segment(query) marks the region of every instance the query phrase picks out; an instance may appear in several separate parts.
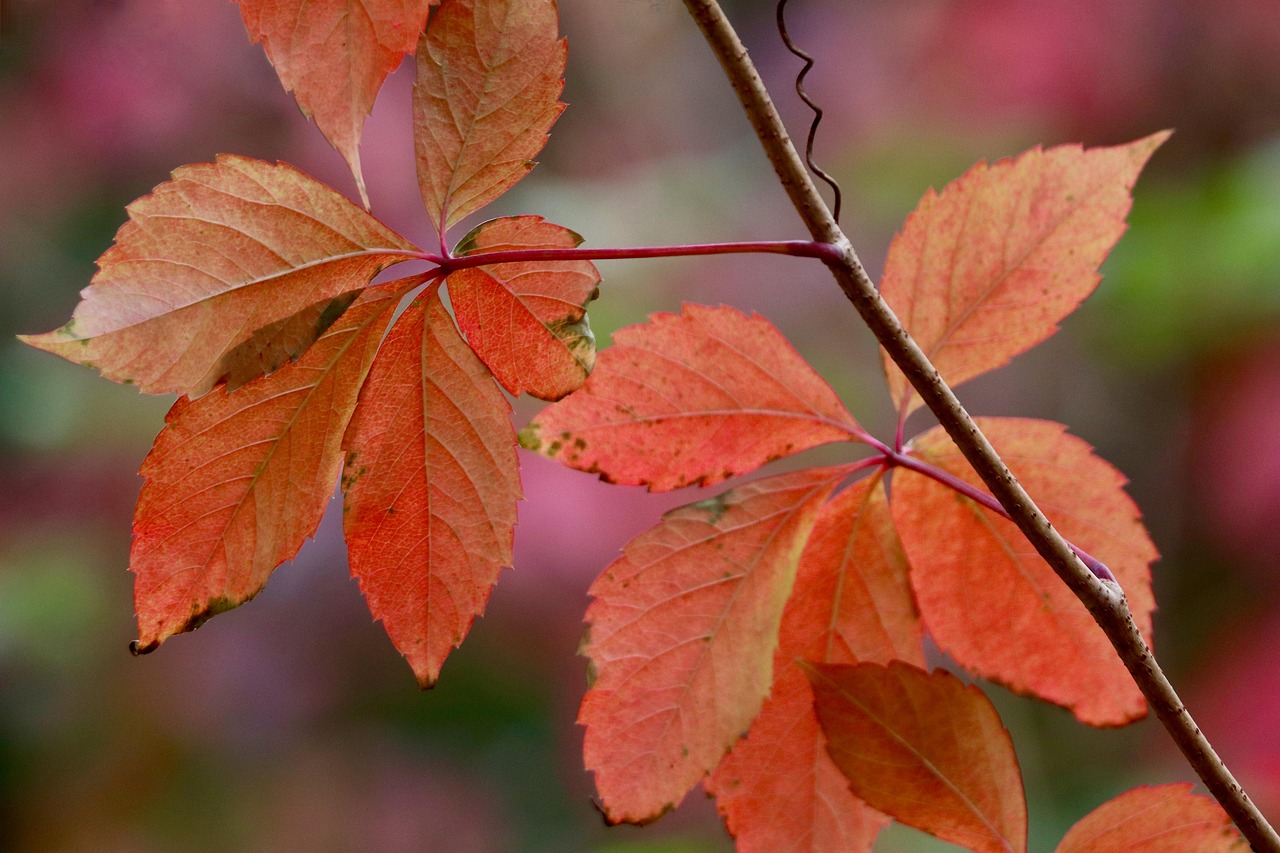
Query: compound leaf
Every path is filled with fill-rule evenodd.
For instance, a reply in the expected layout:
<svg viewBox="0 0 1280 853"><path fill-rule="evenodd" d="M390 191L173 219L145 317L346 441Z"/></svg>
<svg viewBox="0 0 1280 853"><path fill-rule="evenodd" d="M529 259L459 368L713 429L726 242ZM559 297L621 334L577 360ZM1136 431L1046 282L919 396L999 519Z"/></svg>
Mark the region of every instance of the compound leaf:
<svg viewBox="0 0 1280 853"><path fill-rule="evenodd" d="M674 807L693 785L712 771L736 739L746 731L769 691L780 620L804 544L827 494L849 467L808 470L761 479L666 514L659 524L632 540L593 585L583 652L590 658L594 680L580 707L579 722L586 726L584 756L587 768L593 771L608 821L646 823Z"/></svg>
<svg viewBox="0 0 1280 853"><path fill-rule="evenodd" d="M966 685L946 671L927 672L904 662L894 661L885 666L868 662L855 665L818 663L806 666L814 691L816 713L827 739L829 753L857 796L899 821L981 853L1021 853L1027 846L1027 814L1020 773L1012 742L993 705L976 686Z"/></svg>
<svg viewBox="0 0 1280 853"><path fill-rule="evenodd" d="M924 621L938 645L971 672L1070 709L1082 722L1100 726L1125 724L1146 714L1145 700L1100 627L1011 522L930 478L905 468L894 472L893 516L911 564L911 578ZM1029 419L977 418L977 423L1061 535L1109 566L1123 589L1141 635L1150 643L1153 605L1149 565L1158 555L1141 522L1138 508L1123 490L1126 479L1060 424ZM980 489L975 472L939 427L911 441L913 454Z"/></svg>
<svg viewBox="0 0 1280 853"><path fill-rule="evenodd" d="M545 409L519 434L522 446L612 482L647 485L652 491L667 490L698 483L709 485L820 444L856 439L860 429L833 391L768 321L756 315L749 317L732 308L685 305L682 314L655 314L648 323L620 329L613 336L613 346L600 353L595 371L577 393Z"/></svg>
<svg viewBox="0 0 1280 853"><path fill-rule="evenodd" d="M118 230L114 245L97 260L100 268L66 326L47 334L23 337L24 342L101 371L108 379L136 384L143 392L202 395L224 377L237 385L298 355L332 323L340 309L384 267L412 257L413 246L335 191L289 166L222 154L215 163L183 166L165 183L127 207L131 219Z"/></svg>
<svg viewBox="0 0 1280 853"><path fill-rule="evenodd" d="M516 505L521 496L515 440L508 403L483 365L463 341L433 286L406 309L394 326L375 361L344 443L348 453L343 478L345 501L344 527L352 575L357 578L370 608L425 688L435 682L446 656L461 643L475 617L481 614L501 570L511 564Z"/></svg>
<svg viewBox="0 0 1280 853"><path fill-rule="evenodd" d="M938 194L929 190L890 247L880 288L885 298L946 381L952 386L999 366L1053 334L1059 321L1071 312L1099 283L1098 267L1123 232L1131 201L1130 192L1144 163L1169 134L1164 131L1122 146L1084 150L1078 144L1031 150L1014 159L977 165ZM893 400L903 419L919 404L906 380L885 353L884 364Z"/></svg>
<svg viewBox="0 0 1280 853"><path fill-rule="evenodd" d="M434 17L417 51L417 76L413 104L418 181L430 217L441 233L454 223L492 201L525 176L535 165L532 160L545 144L550 128L565 107L560 101L567 52L565 41L558 37L558 17L555 0L445 0Z"/></svg>
<svg viewBox="0 0 1280 853"><path fill-rule="evenodd" d="M459 326L471 347L510 394L528 393L543 400L558 400L580 387L593 369L596 357L595 342L584 307L598 295L599 273L589 260L508 262L458 270L447 277L449 294ZM478 226L458 245L457 255L553 248L576 248L583 240L573 232L533 215L495 219Z"/></svg>
<svg viewBox="0 0 1280 853"><path fill-rule="evenodd" d="M382 334L405 287L399 282L368 289L296 362L231 394L222 387L199 399L180 398L170 410L164 427L140 470L146 479L135 512L131 567L135 575L135 601L140 635L134 650L150 652L171 635L196 628L208 618L254 597L280 563L293 557L308 536L313 535L334 488L342 460L340 442Z"/></svg>
<svg viewBox="0 0 1280 853"><path fill-rule="evenodd" d="M304 114L313 118L321 132L348 162L367 207L368 203L358 152L364 122L385 79L415 47L427 21L429 9L439 0L239 0L243 20L252 41L261 42L285 89L292 93Z"/></svg>

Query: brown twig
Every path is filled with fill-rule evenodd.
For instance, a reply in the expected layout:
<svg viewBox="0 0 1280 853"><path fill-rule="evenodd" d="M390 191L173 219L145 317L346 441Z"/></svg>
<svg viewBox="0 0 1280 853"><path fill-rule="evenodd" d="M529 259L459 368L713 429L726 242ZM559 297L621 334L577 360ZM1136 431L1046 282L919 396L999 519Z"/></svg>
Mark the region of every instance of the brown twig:
<svg viewBox="0 0 1280 853"><path fill-rule="evenodd" d="M1099 580L1072 552L1070 546L1056 531L1017 482L950 389L883 299L819 194L789 136L747 52L716 0L683 0L725 72L777 176L813 238L839 247L840 256L826 262L846 296L1020 530L1086 607L1105 632L1173 741L1255 850L1280 853L1280 838L1238 783L1196 725L1136 628L1122 590L1117 585Z"/></svg>

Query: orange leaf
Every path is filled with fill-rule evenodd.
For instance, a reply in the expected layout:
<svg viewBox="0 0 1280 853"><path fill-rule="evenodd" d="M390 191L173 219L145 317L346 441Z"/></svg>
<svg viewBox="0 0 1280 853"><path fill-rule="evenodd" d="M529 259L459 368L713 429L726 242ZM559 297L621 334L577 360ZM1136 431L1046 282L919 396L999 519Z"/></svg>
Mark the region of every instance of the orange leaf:
<svg viewBox="0 0 1280 853"><path fill-rule="evenodd" d="M613 335L614 345L601 353L594 373L577 393L544 410L519 434L522 446L612 482L648 485L652 491L668 490L697 483L709 485L820 444L855 439L859 427L832 390L765 318L746 316L732 308L686 305L682 314L655 314L648 323L621 329Z"/></svg>
<svg viewBox="0 0 1280 853"><path fill-rule="evenodd" d="M100 268L65 327L22 341L98 370L109 379L137 384L143 392L201 395L226 376L240 383L301 353L334 320L334 310L383 268L412 256L412 245L334 191L289 166L221 154L216 163L184 166L173 173L173 179L128 206L130 220L119 229L113 246L97 260Z"/></svg>
<svg viewBox="0 0 1280 853"><path fill-rule="evenodd" d="M745 739L736 744L707 783L741 851L788 853L868 850L887 820L852 794L845 779L831 759L813 709L813 690L795 659L852 664L860 660L885 663L896 658L924 665L920 625L908 584L906 562L892 525L881 477L877 474L847 489L824 506L803 553L794 588L783 615L772 691Z"/></svg>
<svg viewBox="0 0 1280 853"><path fill-rule="evenodd" d="M1097 268L1123 232L1131 203L1130 192L1144 163L1169 134L1164 131L1126 145L1085 151L1079 145L1064 145L1044 151L1037 148L989 167L982 162L937 194L930 189L891 244L880 289L885 298L946 381L953 386L999 366L1053 334L1058 324L1095 288L1100 278ZM919 404L905 378L884 353L884 363L892 397L903 419Z"/></svg>
<svg viewBox="0 0 1280 853"><path fill-rule="evenodd" d="M1191 794L1192 784L1175 783L1158 786L1143 786L1127 791L1092 811L1071 828L1056 849L1056 853L1226 853L1249 850L1248 846L1219 804L1208 797Z"/></svg>
<svg viewBox="0 0 1280 853"><path fill-rule="evenodd" d="M424 687L433 684L447 655L462 641L475 617L483 610L501 569L511 564L516 505L521 496L514 434L507 402L487 371L462 340L434 287L416 300L398 319L376 359L344 443L348 452L344 475L345 511L344 526L352 574L357 578L374 616L380 620Z"/></svg>
<svg viewBox="0 0 1280 853"><path fill-rule="evenodd" d="M380 339L405 286L398 282L371 288L296 362L231 394L220 388L198 400L178 399L140 472L146 478L135 513L131 568L136 575L135 600L140 633L136 651L151 651L173 634L194 629L210 617L256 596L279 563L291 558L314 531L333 492L341 462L341 438Z"/></svg>
<svg viewBox="0 0 1280 853"><path fill-rule="evenodd" d="M869 663L852 665L814 663L806 668L814 688L816 713L829 743L828 750L857 796L903 823L981 853L1008 853L1026 850L1027 816L1021 778L1011 740L992 704L980 690L941 670L928 672L896 660L885 666Z"/></svg>
<svg viewBox="0 0 1280 853"><path fill-rule="evenodd" d="M1094 725L1121 725L1145 715L1145 700L1092 616L1010 522L922 474L900 469L894 475L893 516L911 563L913 584L926 625L941 648L974 673L1070 709L1083 722ZM1158 555L1142 524L1137 507L1123 490L1124 477L1058 424L1028 419L978 418L977 423L1062 536L1108 565L1121 585L1143 637L1150 643L1153 600L1149 566ZM977 487L979 479L941 429L934 428L911 442L914 455Z"/></svg>
<svg viewBox="0 0 1280 853"><path fill-rule="evenodd" d="M245 25L252 41L261 42L285 89L293 93L303 113L314 118L319 129L349 164L367 208L368 204L358 151L363 125L387 76L399 65L406 53L412 52L426 24L430 7L439 0L239 0Z"/></svg>
<svg viewBox="0 0 1280 853"><path fill-rule="evenodd" d="M769 690L781 614L793 582L800 554L827 492L850 470L846 467L809 470L760 479L718 496L668 512L658 525L634 539L594 583L583 650L590 659L594 681L581 706L579 722L587 727L584 748L586 767L594 772L608 821L647 822L674 807L690 788L714 769L730 746L749 726Z"/></svg>
<svg viewBox="0 0 1280 853"><path fill-rule="evenodd" d="M599 273L590 261L527 261L464 269L451 273L447 280L452 307L471 347L510 394L529 393L543 400L558 400L580 387L595 365L595 341L587 320L585 306L598 295ZM575 248L583 241L579 235L534 215L494 219L475 228L458 246L457 255L550 248Z"/></svg>
<svg viewBox="0 0 1280 853"><path fill-rule="evenodd" d="M418 49L413 109L419 187L429 213L440 232L499 196L530 171L564 105L560 102L567 51L565 41L558 37L558 16L554 0L446 0L435 16Z"/></svg>

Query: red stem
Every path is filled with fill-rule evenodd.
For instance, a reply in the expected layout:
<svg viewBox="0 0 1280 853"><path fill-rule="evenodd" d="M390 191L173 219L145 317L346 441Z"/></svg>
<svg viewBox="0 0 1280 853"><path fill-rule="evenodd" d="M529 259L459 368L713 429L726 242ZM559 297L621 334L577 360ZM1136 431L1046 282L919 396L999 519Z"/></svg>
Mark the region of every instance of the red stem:
<svg viewBox="0 0 1280 853"><path fill-rule="evenodd" d="M834 245L818 241L802 240L780 241L729 242L643 247L613 248L550 248L481 252L460 256L443 256L425 252L417 255L423 260L436 264L446 273L460 269L502 263L541 261L636 259L690 256L739 254L774 254L813 258L832 262L840 257L840 250Z"/></svg>

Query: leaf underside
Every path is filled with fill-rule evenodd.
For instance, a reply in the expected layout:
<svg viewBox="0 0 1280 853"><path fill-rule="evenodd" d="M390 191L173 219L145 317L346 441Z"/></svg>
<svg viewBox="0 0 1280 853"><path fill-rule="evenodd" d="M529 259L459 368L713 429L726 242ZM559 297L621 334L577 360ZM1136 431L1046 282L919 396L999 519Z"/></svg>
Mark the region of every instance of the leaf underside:
<svg viewBox="0 0 1280 853"><path fill-rule="evenodd" d="M923 618L937 644L967 670L1069 709L1084 723L1101 726L1126 724L1146 714L1145 700L1106 637L1085 608L1012 523L924 475L900 468L894 475L893 517L911 564L912 581ZM1138 508L1123 490L1125 478L1057 423L1019 418L976 418L976 422L1061 535L1109 566L1124 590L1140 634L1150 643L1154 604L1149 567L1158 555L1140 520ZM939 427L911 441L912 453L978 488L978 476Z"/></svg>
<svg viewBox="0 0 1280 853"><path fill-rule="evenodd" d="M1191 783L1175 783L1158 786L1142 786L1125 792L1092 811L1071 828L1054 853L1242 853L1250 848L1220 805L1209 797L1191 794Z"/></svg>
<svg viewBox="0 0 1280 853"><path fill-rule="evenodd" d="M289 166L222 154L215 163L184 166L174 172L171 180L128 206L130 220L119 229L113 246L97 260L100 268L65 327L23 341L100 371L105 378L137 385L143 392L201 396L226 377L236 386L301 354L334 320L334 309L366 285L382 268L411 257L412 245L333 190Z"/></svg>
<svg viewBox="0 0 1280 853"><path fill-rule="evenodd" d="M586 727L583 759L595 777L608 821L642 823L658 818L715 768L734 741L747 730L769 690L782 610L792 586L800 554L826 494L850 470L846 467L811 470L759 479L714 498L669 511L657 525L630 542L592 586L583 651L590 658L594 681L583 701L578 721Z"/></svg>
<svg viewBox="0 0 1280 853"><path fill-rule="evenodd" d="M898 660L887 664L811 664L807 668L815 696L815 710L828 742L829 753L859 797L897 820L980 853L1022 853L1026 850L1027 814L1020 773L1011 740L992 704L976 686L965 685L946 671L927 672Z"/></svg>
<svg viewBox="0 0 1280 853"><path fill-rule="evenodd" d="M560 101L567 52L565 41L558 36L558 16L554 0L447 0L436 13L418 48L413 105L418 181L429 215L440 232L498 197L533 169L533 159L544 146L550 129L565 107Z"/></svg>
<svg viewBox="0 0 1280 853"><path fill-rule="evenodd" d="M367 207L368 203L358 152L364 122L385 79L415 47L427 21L429 9L439 0L239 0L243 20L251 39L262 44L285 89L292 93L304 114L313 118L321 132L348 162Z"/></svg>
<svg viewBox="0 0 1280 853"><path fill-rule="evenodd" d="M475 617L481 614L501 569L511 565L516 503L521 497L514 431L509 418L510 408L491 376L463 341L433 286L401 315L378 353L344 444L347 454L343 478L344 526L352 575L357 578L370 608L424 686L433 684L448 653L461 643Z"/></svg>
<svg viewBox="0 0 1280 853"><path fill-rule="evenodd" d="M600 354L595 371L579 392L543 410L520 435L522 446L615 483L647 485L654 492L696 484L709 485L820 444L854 439L858 426L832 390L772 325L758 315L748 316L732 308L686 305L681 315L655 314L648 323L624 328L613 334L613 345Z"/></svg>
<svg viewBox="0 0 1280 853"><path fill-rule="evenodd" d="M1122 146L1084 150L1078 144L1031 150L1015 159L977 165L939 193L928 191L890 246L880 290L883 296L947 383L954 386L1001 365L1055 333L1059 321L1074 310L1099 282L1098 267L1124 231L1134 183L1145 162L1169 134L1164 131ZM904 376L884 352L883 361L893 401L903 419L921 404Z"/></svg>
<svg viewBox="0 0 1280 853"><path fill-rule="evenodd" d="M924 666L920 623L909 588L905 559L894 532L881 476L863 479L824 505L802 555L794 588L783 613L772 690L745 739L737 743L706 783L742 853L819 853L823 851L868 851L888 819L857 798L831 759L813 707L813 690L796 660L854 664L860 660L884 663L899 658Z"/></svg>
<svg viewBox="0 0 1280 853"><path fill-rule="evenodd" d="M140 471L146 479L135 511L131 569L135 574L135 602L139 628L138 652L151 651L171 635L197 627L210 617L256 596L278 564L294 556L307 537L313 535L337 480L342 457L340 443L378 343L404 288L395 282L368 290L298 361L231 394L222 388L194 401L184 397L176 402Z"/></svg>
<svg viewBox="0 0 1280 853"><path fill-rule="evenodd" d="M459 325L471 347L510 394L528 393L543 400L557 400L580 388L594 367L596 358L595 340L586 317L586 305L598 295L599 273L591 262L570 260L501 263L460 270L448 276L449 295ZM575 248L582 242L578 234L533 215L494 219L475 228L458 246L457 255L553 248Z"/></svg>

